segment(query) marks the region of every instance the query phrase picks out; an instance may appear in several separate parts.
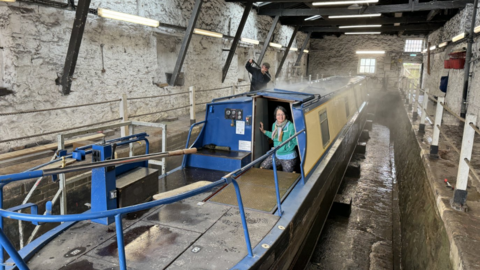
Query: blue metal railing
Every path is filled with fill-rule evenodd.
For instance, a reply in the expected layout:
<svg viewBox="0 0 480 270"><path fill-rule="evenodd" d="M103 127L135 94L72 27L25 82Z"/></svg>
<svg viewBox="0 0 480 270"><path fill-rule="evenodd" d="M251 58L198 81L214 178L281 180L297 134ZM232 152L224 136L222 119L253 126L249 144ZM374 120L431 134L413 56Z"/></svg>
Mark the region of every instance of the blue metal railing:
<svg viewBox="0 0 480 270"><path fill-rule="evenodd" d="M277 204L278 212L279 216L282 216L281 206L281 202L279 188L278 180L277 169L275 165L276 152L282 147L286 144L300 135L300 134L305 132L305 129L302 129L276 147L268 151L267 153L256 159L250 163L239 169L230 173L223 177L224 179L233 178L235 179L250 169L257 164L261 162L266 158L272 154L273 167L276 190ZM301 176L303 180L305 176L303 170L303 166L304 156L303 154L301 161L300 168L301 166Z"/></svg>
<svg viewBox="0 0 480 270"><path fill-rule="evenodd" d="M146 142L146 154L148 154L149 148L149 143L148 139L144 138L148 136L147 134L143 132L144 133L140 133L123 137L110 140L106 141L106 143L110 143L120 141L122 142L116 145L119 146L143 140ZM51 164L58 162L62 160L61 158L57 158L48 162L38 165L25 171L25 172L32 171L36 170ZM76 148L75 150L84 150L92 148L93 145L87 145L85 146ZM71 153L64 156L66 158L72 158L73 153ZM90 154L93 152L90 150L85 152L85 155ZM137 138L139 139L131 140L131 138Z"/></svg>
<svg viewBox="0 0 480 270"><path fill-rule="evenodd" d="M203 121L199 122L198 122L191 125L189 131L187 138L186 144L185 148L189 148L189 145L192 131L195 126L206 123L206 120ZM182 167L185 167L186 165L186 157L184 157L182 163Z"/></svg>
<svg viewBox="0 0 480 270"><path fill-rule="evenodd" d="M160 200L149 202L123 208L89 213L64 215L36 215L13 212L0 209L0 216L12 219L33 222L63 222L89 220L114 216L116 221L116 229L118 245L119 262L122 270L126 270L125 247L123 240L123 231L121 217L125 214L149 209L160 205L173 203L199 194L226 183L225 179L222 179L207 185L188 192ZM0 244L7 252L20 270L24 270L29 269L26 265L24 261L3 232L3 225L0 225ZM2 261L1 262L0 269L4 269L3 257L1 257ZM3 195L3 184L0 193L1 198Z"/></svg>
<svg viewBox="0 0 480 270"><path fill-rule="evenodd" d="M206 120L200 122L198 122L191 125L189 131L187 139L185 148L189 148L189 144L192 131L195 126L206 123Z"/></svg>
<svg viewBox="0 0 480 270"><path fill-rule="evenodd" d="M29 269L24 260L5 235L3 231L3 217L35 223L42 222L72 222L110 217L114 216L116 223L117 243L119 259L120 269L127 270L125 252L125 247L123 235L122 218L124 214L146 210L160 205L173 203L199 194L226 183L232 183L235 189L247 247L248 256L253 257L253 252L250 239L243 202L239 186L236 180L239 176L250 169L255 165L271 155L274 163L277 150L306 130L302 129L291 137L259 158L239 169L226 175L219 180L205 186L177 195L159 200L126 207L117 209L95 212L89 212L81 214L59 215L49 215L27 214L14 212L9 209L5 210L1 209L3 205L3 187L10 182L19 181L26 179L49 175L54 175L60 173L59 170L31 171L17 174L0 176L0 270L4 269L3 249L5 249L20 270L25 270ZM277 171L276 166L273 165L276 190L278 212L281 217L282 214ZM202 121L191 126L187 142L188 145L192 128L196 125L206 122ZM125 163L138 162L134 158L129 162L125 161ZM300 166L303 167L303 158ZM302 178L304 178L303 169L302 171ZM302 157L304 158L305 151Z"/></svg>

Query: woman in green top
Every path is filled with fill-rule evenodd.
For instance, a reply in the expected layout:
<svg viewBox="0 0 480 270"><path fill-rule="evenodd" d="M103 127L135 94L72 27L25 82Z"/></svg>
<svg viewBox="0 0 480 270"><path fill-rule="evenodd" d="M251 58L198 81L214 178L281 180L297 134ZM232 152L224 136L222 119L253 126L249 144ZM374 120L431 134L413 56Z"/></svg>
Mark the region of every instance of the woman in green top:
<svg viewBox="0 0 480 270"><path fill-rule="evenodd" d="M274 147L276 147L286 140L291 137L295 134L295 130L294 126L292 122L286 119L286 110L283 106L279 106L275 109L274 114L276 118L276 122L272 126L273 132L268 131L264 130L262 121L260 124L260 130L267 136L272 139L274 143ZM292 139L286 144L277 150L276 155L276 165L281 165L283 170L287 172L293 172L296 164L297 158L297 154L294 147L298 144L296 139ZM273 167L272 154L261 163L260 168L270 169Z"/></svg>

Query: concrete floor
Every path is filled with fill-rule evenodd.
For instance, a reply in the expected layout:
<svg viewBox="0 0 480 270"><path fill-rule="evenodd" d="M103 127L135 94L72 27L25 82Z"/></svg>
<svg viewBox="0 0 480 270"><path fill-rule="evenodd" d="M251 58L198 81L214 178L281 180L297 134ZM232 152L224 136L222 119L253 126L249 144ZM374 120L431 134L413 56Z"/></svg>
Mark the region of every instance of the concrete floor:
<svg viewBox="0 0 480 270"><path fill-rule="evenodd" d="M394 269L393 238L393 215L395 206L394 195L394 176L392 172L393 156L393 149L390 145L390 132L388 128L378 124L374 124L366 148L366 152L364 157L357 155L354 162L359 162L361 169L360 178L345 178L338 194L352 198L351 212L350 216L346 216L332 208L308 269L312 270L329 269Z"/></svg>

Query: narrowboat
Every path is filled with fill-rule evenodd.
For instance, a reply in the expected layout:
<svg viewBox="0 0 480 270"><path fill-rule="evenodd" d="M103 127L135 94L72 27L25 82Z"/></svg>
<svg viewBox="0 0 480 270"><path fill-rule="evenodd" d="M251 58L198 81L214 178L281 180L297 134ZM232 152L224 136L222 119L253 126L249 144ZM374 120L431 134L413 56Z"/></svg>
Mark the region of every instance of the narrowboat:
<svg viewBox="0 0 480 270"><path fill-rule="evenodd" d="M37 214L38 206L32 203L0 210L1 217L35 224L61 222L57 227L43 234L18 251L6 237L0 222L0 244L9 256L1 267L9 269L253 269L303 269L307 264L320 234L366 121L368 101L368 82L366 77L341 77L337 76L312 82L247 93L216 99L206 105L205 120L192 125L184 150L156 153L114 159L115 146L145 139L145 134L136 134L73 151L67 156L81 159L92 153L92 163L71 166L58 169L38 169L16 174L0 176L1 187L9 183L49 175L53 177L72 171L91 170L91 209L85 213L60 215L52 213L51 203L46 206L46 215ZM279 106L285 108L287 118L294 127L295 133L275 147L260 129L260 121L268 131L275 121L274 110ZM260 163L270 156L275 160L279 147L296 141L295 151L298 161L293 172L285 172L275 166L271 169L260 169ZM163 174L148 166L148 160L183 154L181 166ZM195 139L191 134L193 129L199 130ZM30 209L29 213L19 213L20 209Z"/></svg>

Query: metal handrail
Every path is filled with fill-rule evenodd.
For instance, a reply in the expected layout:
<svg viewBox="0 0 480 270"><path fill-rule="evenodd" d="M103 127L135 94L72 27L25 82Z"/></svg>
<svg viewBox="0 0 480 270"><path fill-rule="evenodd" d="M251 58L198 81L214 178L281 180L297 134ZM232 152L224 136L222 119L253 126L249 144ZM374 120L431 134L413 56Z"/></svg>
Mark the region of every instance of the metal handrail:
<svg viewBox="0 0 480 270"><path fill-rule="evenodd" d="M276 147L270 150L265 154L251 162L243 167L232 172L228 174L221 178L228 178L232 177L236 179L237 178L242 174L255 165L262 161L270 155L271 155L276 152L279 148L283 146L288 142L303 132L305 132L305 128L296 133L291 137Z"/></svg>
<svg viewBox="0 0 480 270"><path fill-rule="evenodd" d="M125 248L123 237L123 231L121 219L123 214L140 211L152 208L160 205L173 203L199 194L207 191L213 188L230 182L233 183L236 193L249 256L253 257L253 253L249 236L245 212L239 186L235 179L230 178L228 179L223 178L205 186L171 197L155 201L140 204L123 208L96 212L90 212L81 214L59 215L43 215L18 213L7 210L0 209L0 217L32 222L70 222L95 219L114 216L116 221L117 238L119 259L119 263L122 270L126 269ZM7 251L19 269L28 269L24 261L10 242L3 232L3 225L0 225L0 243ZM19 176L0 176L0 198L3 198L3 187L10 182L24 180L17 177ZM126 159L117 160L111 161L97 162L97 165L106 166L110 166L116 164L125 164ZM62 170L46 170L42 173L47 175L72 171L72 168L66 168ZM157 154L143 155L139 158L129 158L128 163L137 162L144 159L145 156L151 157ZM74 170L84 169L88 166L75 166ZM20 173L19 175L25 175L25 173Z"/></svg>
<svg viewBox="0 0 480 270"><path fill-rule="evenodd" d="M185 148L189 148L189 144L191 136L192 131L195 126L206 123L206 120L200 122L198 122L191 125L189 131L187 138L186 144ZM184 157L182 163L182 167L185 167L186 163L186 157Z"/></svg>
<svg viewBox="0 0 480 270"><path fill-rule="evenodd" d="M194 127L198 125L206 123L206 120L203 121L199 122L198 122L191 125L189 130L189 134L188 134L185 148L189 148L189 143L191 135L191 133Z"/></svg>
<svg viewBox="0 0 480 270"><path fill-rule="evenodd" d="M281 203L278 180L277 171L275 160L276 153L279 149L305 131L305 129L302 129L276 147L272 149L265 154L251 162L243 167L224 176L222 179L226 179L231 178L235 179L244 173L249 170L255 165L259 163L272 154L273 169L274 173L274 177L276 189L277 205L278 213L280 217L282 216ZM302 169L301 175L304 180L304 174ZM300 166L302 167L303 163L303 159Z"/></svg>
<svg viewBox="0 0 480 270"><path fill-rule="evenodd" d="M125 245L123 240L122 215L133 212L149 209L160 205L173 203L199 194L207 191L215 187L225 184L226 179L221 179L205 186L171 197L155 201L140 204L123 208L96 212L90 212L81 214L59 215L50 215L26 214L0 209L0 217L32 222L73 222L114 216L116 221L117 238L119 259L120 269L126 270ZM1 252L5 248L7 252L20 270L29 269L25 262L3 232L3 224L0 224L0 236ZM243 206L241 199L241 195L238 186L234 184L237 193L239 204ZM246 220L244 211L242 207L241 213L242 217L242 221L246 227ZM0 190L0 196L3 202L3 188L4 184L2 184ZM1 269L4 269L3 258L2 256ZM249 249L249 255L254 256Z"/></svg>
<svg viewBox="0 0 480 270"><path fill-rule="evenodd" d="M145 161L150 159L163 157L168 154L177 154L173 152L162 152L158 153L141 155L133 157L122 158L111 160L102 161L93 163L79 165L62 168L57 169L57 168L35 171L31 171L8 175L0 176L0 185L4 185L12 182L24 180L37 177L54 175L71 172L91 169L124 164L136 162Z"/></svg>
<svg viewBox="0 0 480 270"><path fill-rule="evenodd" d="M122 208L96 212L91 212L80 214L58 215L44 215L19 213L7 210L0 209L0 217L32 222L73 222L85 220L89 220L114 216L116 221L117 240L119 252L119 263L121 269L126 269L125 246L123 239L123 229L121 219L124 214L145 210L164 204L170 204L199 194L226 183L232 183L235 189L249 256L253 258L253 251L251 245L246 218L239 186L235 178L239 176L238 172L244 172L270 155L274 160L277 150L305 131L305 129L303 129L261 157L250 163L240 169L228 174L220 179L205 186L177 195L159 200ZM108 166L124 164L146 160L166 153L158 153L121 159L98 162L94 164L81 165L60 169L52 169L41 171L25 172L17 174L0 176L0 198L3 198L3 187L10 182L19 181L30 178L35 178L39 176L43 176ZM28 267L23 259L16 250L3 232L3 224L0 224L0 243L7 251L19 269L28 269ZM279 215L282 215L277 172L274 165L274 173L277 197L278 211ZM195 124L200 124L204 121Z"/></svg>
<svg viewBox="0 0 480 270"><path fill-rule="evenodd" d="M145 210L164 204L170 204L199 194L207 191L210 189L225 183L225 179L221 179L204 186L181 194L155 201L148 202L122 208L115 209L96 212L91 212L79 214L55 215L35 215L23 213L12 212L5 209L0 209L0 216L7 218L33 222L46 222L50 223L61 222L67 222L87 220L97 219L130 213Z"/></svg>
<svg viewBox="0 0 480 270"><path fill-rule="evenodd" d="M119 146L139 141L145 141L146 145L146 150L145 154L149 154L149 141L145 138L141 138L147 136L148 136L145 132L136 134L119 138L108 140L107 143L118 142L116 145ZM23 172L33 171L53 163L58 162L64 160L61 158L71 158L73 154L68 154L59 158L53 159L57 156L55 154L51 161L45 163L29 169ZM31 196L38 186L39 183L43 180L43 176L38 178L36 182L32 187L22 203L22 205L27 203ZM20 248L23 248L23 230L22 223L19 219L19 228ZM60 188L55 195L52 201L52 205L55 204L61 192L64 192ZM32 233L29 238L28 243L33 239L38 230L39 224L36 224L37 226ZM86 145L88 146L79 147L74 150L83 150L87 149L92 148L92 145ZM87 151L85 151L85 155L93 153L91 149ZM46 214L46 210L44 214Z"/></svg>

